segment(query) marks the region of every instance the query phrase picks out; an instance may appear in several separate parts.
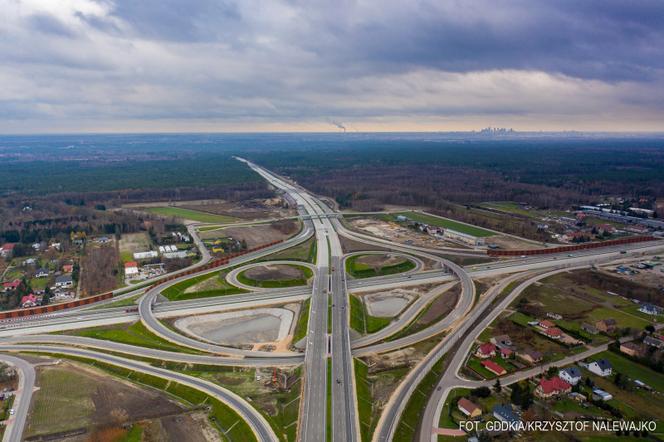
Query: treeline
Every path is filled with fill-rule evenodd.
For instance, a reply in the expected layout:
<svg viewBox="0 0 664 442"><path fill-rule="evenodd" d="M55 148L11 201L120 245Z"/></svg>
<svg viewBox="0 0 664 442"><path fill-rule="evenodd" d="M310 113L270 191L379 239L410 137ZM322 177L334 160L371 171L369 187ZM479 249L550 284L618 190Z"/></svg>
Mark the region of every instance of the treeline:
<svg viewBox="0 0 664 442"><path fill-rule="evenodd" d="M526 202L538 208L566 208L573 204L593 202L602 195L616 195L628 198L646 197L651 199L664 195L664 140L643 138L623 139L548 139L498 140L439 142L435 141L350 139L308 151L303 149L251 152L251 158L268 167L273 167L315 190L337 198L340 203L361 210L370 210L384 204L435 206L438 201L445 200L462 203L509 200Z"/></svg>

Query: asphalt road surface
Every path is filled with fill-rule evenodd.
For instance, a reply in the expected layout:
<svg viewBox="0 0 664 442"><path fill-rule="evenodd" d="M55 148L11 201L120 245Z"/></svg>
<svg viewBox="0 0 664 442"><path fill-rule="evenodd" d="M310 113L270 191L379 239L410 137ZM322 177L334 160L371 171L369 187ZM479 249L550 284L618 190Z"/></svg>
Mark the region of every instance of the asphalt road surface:
<svg viewBox="0 0 664 442"><path fill-rule="evenodd" d="M0 354L0 361L15 367L19 376L19 383L13 405L15 411L14 415L8 418L3 440L3 442L17 442L21 441L25 426L36 379L34 367L28 362L20 358L4 354Z"/></svg>

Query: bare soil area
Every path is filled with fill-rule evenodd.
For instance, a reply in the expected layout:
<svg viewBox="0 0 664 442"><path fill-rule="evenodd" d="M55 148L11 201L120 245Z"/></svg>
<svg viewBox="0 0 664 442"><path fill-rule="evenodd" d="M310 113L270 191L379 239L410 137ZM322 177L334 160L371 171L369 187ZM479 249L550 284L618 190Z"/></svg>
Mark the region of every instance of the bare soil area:
<svg viewBox="0 0 664 442"><path fill-rule="evenodd" d="M301 268L293 266L277 264L278 265L267 265L254 267L247 270L243 273L249 278L258 281L276 281L287 280L304 279L305 277L304 273Z"/></svg>
<svg viewBox="0 0 664 442"><path fill-rule="evenodd" d="M456 304L460 293L460 288L458 284L439 296L433 301L431 305L418 320L416 323L426 325L439 321L451 312Z"/></svg>
<svg viewBox="0 0 664 442"><path fill-rule="evenodd" d="M372 218L358 218L349 220L351 227L360 232L369 234L398 243L414 245L424 247L443 247L466 248L456 243L450 242L415 230L395 223Z"/></svg>
<svg viewBox="0 0 664 442"><path fill-rule="evenodd" d="M254 199L235 203L219 200L199 201L182 204L181 207L193 210L197 210L219 215L223 215L248 220L253 220L291 216L295 214L293 209L283 208L284 202L281 197L266 199Z"/></svg>
<svg viewBox="0 0 664 442"><path fill-rule="evenodd" d="M375 269L379 269L386 266L390 266L399 264L405 262L407 259L399 255L391 254L370 254L368 255L362 256L356 259L356 262L362 264L366 265Z"/></svg>
<svg viewBox="0 0 664 442"><path fill-rule="evenodd" d="M64 435L68 432L76 430L88 435L82 440L86 440L101 429L117 428L126 423L161 418L167 416L179 415L186 412L184 407L159 391L140 387L130 382L126 382L86 365L68 361L64 361L56 365L42 366L38 368L37 386L39 387L34 396L29 414L26 435L31 436L50 434L62 435L50 440L72 440ZM192 434L201 433L192 426Z"/></svg>
<svg viewBox="0 0 664 442"><path fill-rule="evenodd" d="M508 250L512 250L516 249L521 250L533 249L542 248L542 244L522 240L514 237L503 235L496 235L487 239L487 243L498 245L500 249Z"/></svg>
<svg viewBox="0 0 664 442"><path fill-rule="evenodd" d="M202 238L217 238L221 236L228 236L240 241L245 240L249 249L261 245L275 241L284 240L298 232L299 224L295 221L289 220L263 225L230 227L219 230L201 233Z"/></svg>

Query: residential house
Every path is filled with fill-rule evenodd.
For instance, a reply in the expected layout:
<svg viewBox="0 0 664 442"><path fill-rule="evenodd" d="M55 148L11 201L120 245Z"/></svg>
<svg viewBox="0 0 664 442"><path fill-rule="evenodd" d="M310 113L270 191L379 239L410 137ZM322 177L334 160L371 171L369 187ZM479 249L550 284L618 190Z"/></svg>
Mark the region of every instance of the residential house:
<svg viewBox="0 0 664 442"><path fill-rule="evenodd" d="M595 323L595 327L601 332L606 333L612 333L616 330L617 326L615 319L609 318L605 319L603 319L598 321Z"/></svg>
<svg viewBox="0 0 664 442"><path fill-rule="evenodd" d="M3 291L6 292L16 290L20 285L22 280L16 279L10 282L4 282L3 285Z"/></svg>
<svg viewBox="0 0 664 442"><path fill-rule="evenodd" d="M37 306L39 303L39 299L33 294L28 294L30 295L26 295L21 298L21 307L26 308Z"/></svg>
<svg viewBox="0 0 664 442"><path fill-rule="evenodd" d="M664 348L664 341L652 336L647 336L643 339L643 343L649 346L654 347L658 349L660 349Z"/></svg>
<svg viewBox="0 0 664 442"><path fill-rule="evenodd" d="M471 418L475 418L481 416L482 412L480 407L469 400L465 398L461 398L458 402L457 406L460 411L466 416Z"/></svg>
<svg viewBox="0 0 664 442"><path fill-rule="evenodd" d="M63 275L56 277L55 282L55 286L58 288L68 288L73 287L73 280L71 274L66 274L68 275Z"/></svg>
<svg viewBox="0 0 664 442"><path fill-rule="evenodd" d="M581 328L584 331L590 334L594 335L599 333L599 330L594 326L590 324L586 323L582 323Z"/></svg>
<svg viewBox="0 0 664 442"><path fill-rule="evenodd" d="M133 253L133 257L135 260L139 260L157 258L159 255L157 251L146 251L144 252L137 252Z"/></svg>
<svg viewBox="0 0 664 442"><path fill-rule="evenodd" d="M560 329L556 327L551 327L553 328L548 328L544 330L544 334L548 337L552 339L560 339L562 336L562 332Z"/></svg>
<svg viewBox="0 0 664 442"><path fill-rule="evenodd" d="M13 254L14 249L16 244L14 243L4 243L0 248L0 256L3 258L10 258Z"/></svg>
<svg viewBox="0 0 664 442"><path fill-rule="evenodd" d="M498 335L500 336L495 336L490 339L490 342L494 344L497 347L502 349L503 348L510 348L512 347L512 343L511 338L507 335Z"/></svg>
<svg viewBox="0 0 664 442"><path fill-rule="evenodd" d="M480 362L487 370L499 376L501 376L507 373L507 371L501 366L495 362L490 360L484 360Z"/></svg>
<svg viewBox="0 0 664 442"><path fill-rule="evenodd" d="M539 326L546 330L547 329L554 327L555 327L556 324L553 322L549 320L543 320L539 321Z"/></svg>
<svg viewBox="0 0 664 442"><path fill-rule="evenodd" d="M649 303L645 303L640 306L639 311L646 314L651 315L658 315L662 314L662 308Z"/></svg>
<svg viewBox="0 0 664 442"><path fill-rule="evenodd" d="M603 377L610 376L612 373L612 367L609 361L605 359L598 359L600 360L593 361L587 365L588 370L597 375Z"/></svg>
<svg viewBox="0 0 664 442"><path fill-rule="evenodd" d="M520 421L520 417L514 410L511 404L500 404L493 407L493 416L497 419L502 422L516 423Z"/></svg>
<svg viewBox="0 0 664 442"><path fill-rule="evenodd" d="M500 347L500 355L503 359L507 359L511 357L512 357L513 353L514 353L512 349L506 347L502 347L501 349Z"/></svg>
<svg viewBox="0 0 664 442"><path fill-rule="evenodd" d="M627 342L620 345L620 351L625 354L635 357L640 357L643 353L642 346L635 342Z"/></svg>
<svg viewBox="0 0 664 442"><path fill-rule="evenodd" d="M138 263L134 261L132 261L125 263L124 268L125 277L126 276L131 276L135 275L139 273L138 264Z"/></svg>
<svg viewBox="0 0 664 442"><path fill-rule="evenodd" d="M483 359L489 358L495 356L496 354L496 347L494 344L490 343L484 343L480 345L479 346L475 354L478 358Z"/></svg>
<svg viewBox="0 0 664 442"><path fill-rule="evenodd" d="M613 397L610 393L598 388L593 388L592 392L592 396L593 400L600 401L598 400L604 401L608 401L614 398Z"/></svg>
<svg viewBox="0 0 664 442"><path fill-rule="evenodd" d="M43 268L39 268L35 274L36 277L39 278L49 277L49 272L47 269Z"/></svg>
<svg viewBox="0 0 664 442"><path fill-rule="evenodd" d="M519 351L517 351L516 356L525 361L531 364L535 364L541 361L543 357L541 353L535 350L529 348Z"/></svg>
<svg viewBox="0 0 664 442"><path fill-rule="evenodd" d="M547 312L546 316L549 318L556 320L560 320L562 319L562 315L552 312Z"/></svg>
<svg viewBox="0 0 664 442"><path fill-rule="evenodd" d="M559 377L563 380L571 385L576 385L581 379L581 370L577 367L573 366L559 370Z"/></svg>
<svg viewBox="0 0 664 442"><path fill-rule="evenodd" d="M62 266L62 271L65 273L72 273L73 271L74 265L72 264L66 264Z"/></svg>
<svg viewBox="0 0 664 442"><path fill-rule="evenodd" d="M541 378L539 384L535 390L535 396L542 398L548 398L562 394L571 392L572 386L567 382L557 376L555 376L550 379Z"/></svg>

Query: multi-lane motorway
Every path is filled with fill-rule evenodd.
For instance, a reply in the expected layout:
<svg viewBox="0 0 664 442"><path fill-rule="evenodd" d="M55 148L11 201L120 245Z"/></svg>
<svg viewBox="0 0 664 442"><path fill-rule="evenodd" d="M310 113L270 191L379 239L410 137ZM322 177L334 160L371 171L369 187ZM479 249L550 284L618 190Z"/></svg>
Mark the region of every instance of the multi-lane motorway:
<svg viewBox="0 0 664 442"><path fill-rule="evenodd" d="M399 244L346 229L334 211L313 194L249 161L239 159L296 203L304 226L297 235L284 242L234 259L228 265L205 272L229 271L227 277L237 285L236 275L253 261L301 243L314 235L317 243L316 266L309 265L315 274L312 286L275 290L255 290L245 294L174 302L160 302L160 292L192 276L181 276L146 291L139 300L137 311L123 307L99 309L84 308L0 323L0 351L40 351L92 358L180 382L205 392L231 406L248 422L258 440L277 440L274 430L250 404L217 385L129 359L134 357L211 365L258 366L291 366L303 364L303 384L298 436L302 441L355 441L360 439L353 357L393 351L445 333L444 337L403 379L384 408L373 437L375 441L391 441L405 406L419 383L440 359L454 349L449 366L423 412L421 441L429 440L446 395L451 388L472 382L458 378L458 369L478 333L528 285L554 272L616 260L626 260L636 255L654 253L663 248L657 243L578 251L571 255L562 254L506 260L462 267L444 257L449 255L479 256L483 251L448 248L443 250ZM300 301L311 299L304 353L257 351L199 341L175 332L159 320L167 317L254 307ZM420 297L383 331L352 340L350 335L348 290L359 292L411 286L436 283L436 288ZM347 280L344 260L352 254L344 255L339 235L370 246L377 246L410 256L417 264L416 269L404 274L360 280ZM153 333L175 344L198 352L166 351L82 337L44 334L50 332L139 320ZM407 325L434 298L458 283L462 290L451 313L424 329L398 339L385 340ZM477 302L473 278L503 277L501 281L492 287ZM529 278L496 305L492 303L511 282L524 277ZM211 258L194 231L193 236L203 255L198 267ZM422 271L424 259L437 263L433 270ZM17 412L11 434L23 429ZM29 381L31 366L27 365L20 370ZM27 411L28 395L20 403ZM121 297L136 296L138 289Z"/></svg>

